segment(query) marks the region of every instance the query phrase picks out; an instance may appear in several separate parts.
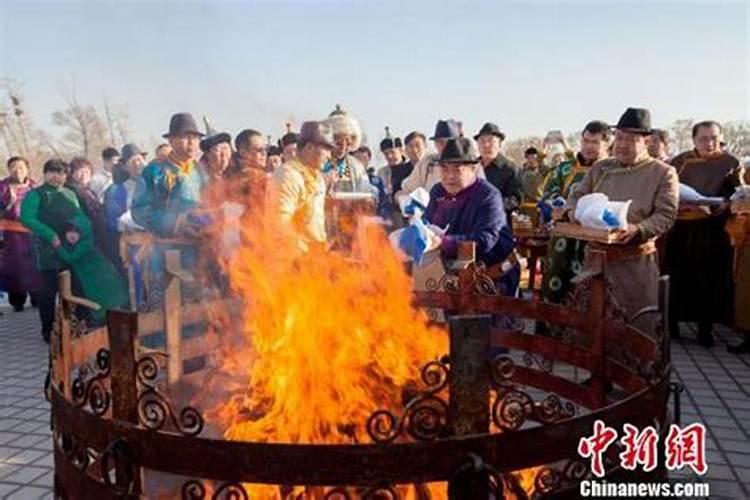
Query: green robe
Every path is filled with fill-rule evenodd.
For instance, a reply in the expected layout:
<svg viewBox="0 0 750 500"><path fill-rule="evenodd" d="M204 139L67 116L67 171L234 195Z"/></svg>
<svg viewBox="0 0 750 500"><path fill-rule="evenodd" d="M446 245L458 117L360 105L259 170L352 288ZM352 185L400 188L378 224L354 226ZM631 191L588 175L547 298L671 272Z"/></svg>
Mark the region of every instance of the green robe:
<svg viewBox="0 0 750 500"><path fill-rule="evenodd" d="M94 241L91 222L81 213L67 223L75 226L80 234L80 239L76 244L72 245L62 238L63 244L57 251L62 260L71 270L73 274L80 284L85 298L95 302L101 306L99 310L91 312L91 317L95 324L103 324L106 310L120 308L126 306L128 301L127 286L110 261L101 254L94 245Z"/></svg>
<svg viewBox="0 0 750 500"><path fill-rule="evenodd" d="M83 215L76 194L71 190L62 186L57 188L48 184L44 184L28 193L22 202L20 219L23 224L30 229L34 236L34 258L38 271L54 271L62 268L62 264L52 243L56 236L63 242L63 230L66 223L79 215Z"/></svg>
<svg viewBox="0 0 750 500"><path fill-rule="evenodd" d="M562 302L572 289L571 280L582 270L585 254L585 242L568 238L551 238L546 259L546 268L543 279L542 288L542 296L545 301L558 304ZM543 199L551 199L559 195L568 200L574 186L582 181L590 167L581 166L579 161L566 161L557 166L549 175L545 184Z"/></svg>

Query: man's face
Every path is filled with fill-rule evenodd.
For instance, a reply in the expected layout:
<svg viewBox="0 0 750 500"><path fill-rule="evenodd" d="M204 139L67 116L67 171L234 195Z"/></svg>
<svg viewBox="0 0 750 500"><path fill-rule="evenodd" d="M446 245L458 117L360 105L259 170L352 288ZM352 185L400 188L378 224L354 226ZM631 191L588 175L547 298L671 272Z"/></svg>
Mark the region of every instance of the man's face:
<svg viewBox="0 0 750 500"><path fill-rule="evenodd" d="M222 174L229 165L232 152L231 147L227 142L222 142L210 148L206 155L206 160L211 173L218 175Z"/></svg>
<svg viewBox="0 0 750 500"><path fill-rule="evenodd" d="M279 168L282 164L282 157L279 155L267 155L267 170L272 172Z"/></svg>
<svg viewBox="0 0 750 500"><path fill-rule="evenodd" d="M49 171L44 173L44 177L45 183L53 187L58 187L62 186L65 182L66 178L66 174L61 171Z"/></svg>
<svg viewBox="0 0 750 500"><path fill-rule="evenodd" d="M580 152L583 157L588 163L592 163L607 156L607 151L608 143L603 134L601 133L597 133L593 134L585 130L582 135L581 148Z"/></svg>
<svg viewBox="0 0 750 500"><path fill-rule="evenodd" d="M120 157L118 156L111 157L113 158L103 160L103 165L105 169L105 170L110 171L112 170L113 166L119 162Z"/></svg>
<svg viewBox="0 0 750 500"><path fill-rule="evenodd" d="M614 150L614 155L616 160L623 165L631 165L635 163L637 159L646 154L647 148L647 136L636 133L620 130L615 131Z"/></svg>
<svg viewBox="0 0 750 500"><path fill-rule="evenodd" d="M528 168L532 169L536 169L539 165L539 159L537 154L527 154L529 155L525 155L526 165Z"/></svg>
<svg viewBox="0 0 750 500"><path fill-rule="evenodd" d="M477 175L477 165L473 164L456 164L442 163L440 167L441 184L449 194L455 194L468 187L476 181Z"/></svg>
<svg viewBox="0 0 750 500"><path fill-rule="evenodd" d="M160 162L162 162L166 160L171 152L171 147L168 145L164 145L159 147L156 151L156 160Z"/></svg>
<svg viewBox="0 0 750 500"><path fill-rule="evenodd" d="M126 165L127 169L129 173L132 177L138 177L147 163L143 155L138 154L131 157L128 161Z"/></svg>
<svg viewBox="0 0 750 500"><path fill-rule="evenodd" d="M491 134L485 134L478 137L477 143L480 155L486 161L494 159L500 153L501 141L499 137Z"/></svg>
<svg viewBox="0 0 750 500"><path fill-rule="evenodd" d="M400 163L402 158L400 149L396 148L388 148L390 149L383 150L383 154L389 166L394 166Z"/></svg>
<svg viewBox="0 0 750 500"><path fill-rule="evenodd" d="M8 168L10 176L18 182L25 182L28 176L28 166L24 160L16 160L9 165Z"/></svg>
<svg viewBox="0 0 750 500"><path fill-rule="evenodd" d="M90 167L86 166L79 168L71 174L71 177L79 184L84 186L88 186L92 175Z"/></svg>
<svg viewBox="0 0 750 500"><path fill-rule="evenodd" d="M186 161L192 159L196 159L200 150L199 148L200 136L192 133L173 135L169 137L169 143L174 154L179 161Z"/></svg>
<svg viewBox="0 0 750 500"><path fill-rule="evenodd" d="M261 169L265 169L267 157L266 139L260 135L253 135L247 144L242 147L240 153L244 166L251 168Z"/></svg>
<svg viewBox="0 0 750 500"><path fill-rule="evenodd" d="M424 139L419 136L415 136L410 142L406 144L406 153L410 161L414 164L418 163L425 154L426 152L426 144Z"/></svg>
<svg viewBox="0 0 750 500"><path fill-rule="evenodd" d="M332 155L332 151L330 148L316 144L308 143L304 149L306 162L308 166L316 170L321 170L327 161L329 161Z"/></svg>
<svg viewBox="0 0 750 500"><path fill-rule="evenodd" d="M693 140L696 149L700 156L705 157L716 155L721 152L721 143L723 139L722 133L717 125L711 125L709 126L699 127Z"/></svg>
<svg viewBox="0 0 750 500"><path fill-rule="evenodd" d="M333 155L337 158L342 158L350 152L351 148L354 143L354 137L350 135L346 134L335 134L334 137L334 142L336 147L333 152Z"/></svg>
<svg viewBox="0 0 750 500"><path fill-rule="evenodd" d="M666 143L662 141L658 135L649 135L647 143L647 150L650 156L657 159L660 159L666 156L667 151L667 147Z"/></svg>
<svg viewBox="0 0 750 500"><path fill-rule="evenodd" d="M297 143L292 143L284 146L282 153L282 158L284 162L289 161L297 156Z"/></svg>

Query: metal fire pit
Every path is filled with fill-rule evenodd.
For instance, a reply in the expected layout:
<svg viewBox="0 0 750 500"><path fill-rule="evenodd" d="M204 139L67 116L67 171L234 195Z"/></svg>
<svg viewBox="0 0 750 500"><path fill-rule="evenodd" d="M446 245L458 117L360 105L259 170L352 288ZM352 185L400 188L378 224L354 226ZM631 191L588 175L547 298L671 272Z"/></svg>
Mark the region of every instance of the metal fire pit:
<svg viewBox="0 0 750 500"><path fill-rule="evenodd" d="M306 498L346 499L361 498L399 498L410 488L414 498L429 498L426 483L447 482L451 499L526 497L515 472L534 467L534 498L577 498L579 482L591 476L588 464L576 454L579 438L590 434L597 418L618 429L626 422L641 427L654 425L664 437L672 420L668 412L670 362L663 315L655 307L637 315L656 314L659 329L656 338L635 329L613 303L604 276L605 254L592 254L600 268L578 286L575 300L563 306L500 297L482 267L471 262L437 279L428 279L414 297L420 306L443 309L449 317L450 351L443 360L428 362L420 375L422 386L405 399L404 407L376 410L365 425L372 443L345 445L282 444L227 441L202 437L203 419L197 408L175 406L181 380L201 374L184 374L188 360L215 349L217 339L201 338L199 343L182 337L181 328L206 320L204 305L173 307L179 299L180 272L173 270L164 312L144 314L116 311L108 313L108 327L82 335L69 318L76 300L65 287L53 347L53 384L51 391L55 449L55 493L61 499L154 497L143 477L146 470L175 475L177 484L165 498L251 498L244 484L278 485L279 498L285 498L295 485L306 487ZM608 481L652 480L666 477L663 462L651 473L622 470L616 462L618 447L610 447L605 463ZM139 349L143 337L165 330L169 356ZM557 336L532 335L524 330L530 319L547 323ZM660 309L667 303L667 281L663 280ZM509 350L490 358L489 350L499 345Z"/></svg>

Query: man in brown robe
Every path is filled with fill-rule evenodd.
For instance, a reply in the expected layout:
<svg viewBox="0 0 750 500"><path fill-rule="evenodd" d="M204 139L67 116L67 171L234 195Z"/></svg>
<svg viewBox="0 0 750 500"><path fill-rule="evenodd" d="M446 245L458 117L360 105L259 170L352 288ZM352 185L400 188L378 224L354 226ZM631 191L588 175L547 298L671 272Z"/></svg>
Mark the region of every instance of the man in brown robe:
<svg viewBox="0 0 750 500"><path fill-rule="evenodd" d="M577 202L582 196L596 192L606 194L612 202L632 200L627 217L628 223L626 228L618 230L617 236L620 247L612 258L607 260L605 273L613 288L613 295L618 304L630 318L645 307L656 305L658 301L659 270L655 239L669 230L676 219L678 202L678 181L675 169L663 162L649 156L647 150L647 137L651 131L649 110L628 107L615 128L614 157L602 160L594 164L571 194L566 210L572 220ZM648 332L653 332L653 317L641 317L634 326Z"/></svg>
<svg viewBox="0 0 750 500"><path fill-rule="evenodd" d="M710 348L714 342L712 331L714 321L731 325L733 314L733 281L732 270L733 252L728 236L724 230L729 214L726 206L681 205L677 222L667 237L665 270L671 277L670 308L670 331L673 337L679 337L678 321L698 322L698 343ZM693 188L704 196L728 198L741 183L744 173L739 161L721 148L722 134L720 123L706 120L695 125L692 132L695 149L678 155L671 162L677 170L680 182Z"/></svg>

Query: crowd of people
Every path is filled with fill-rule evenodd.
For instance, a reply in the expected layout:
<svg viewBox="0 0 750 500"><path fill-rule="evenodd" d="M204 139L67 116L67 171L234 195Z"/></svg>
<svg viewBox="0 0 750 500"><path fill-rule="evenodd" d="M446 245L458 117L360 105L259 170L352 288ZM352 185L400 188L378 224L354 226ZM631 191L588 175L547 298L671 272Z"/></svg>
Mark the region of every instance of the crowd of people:
<svg viewBox="0 0 750 500"><path fill-rule="evenodd" d="M0 286L17 312L23 310L28 298L39 311L43 338L48 342L52 332L59 270L71 270L75 293L102 305L101 311L86 312L89 325L102 324L104 310L121 307L148 309L163 300L164 250L180 247L185 269L206 267L191 243L208 234L218 207L230 202L278 227L300 252L329 251L331 221L326 219L326 199L347 193L371 200L374 212L395 229L409 224L402 210L414 202L424 213L425 223L444 230L431 233L431 244L447 258L455 257L460 241L475 241L477 256L502 293L517 296L523 259L518 259L519 240L514 234L514 221L530 219L540 227L565 219L574 222L577 202L590 193L604 193L612 200L631 201L626 224L615 232L617 250L606 268L618 304L629 316L657 302L659 275L670 275L669 331L673 337L680 338L679 322L696 322L700 345L713 346L713 327L717 322L750 332L750 321L742 308L750 309L750 285L737 268L750 265L747 259L737 259L726 225L731 217L728 200L747 180L742 164L724 149L721 124L703 120L693 127L694 149L670 157L668 133L652 128L649 110L629 107L614 126L597 119L583 125L579 151L571 151L560 131L551 131L540 145L529 145L520 167L502 153L506 135L496 123L484 123L473 136L455 119L438 120L430 137L417 130L400 137L387 128L379 147L387 164L377 168L356 117L338 106L327 118L303 123L297 133L290 128L275 142L255 129L244 129L235 135L199 127L190 113L174 114L153 159L135 144L103 150L99 166L84 158L50 159L43 166L43 179L30 179L28 160L16 155L7 160L8 177L0 181L0 213L4 222ZM563 304L573 288L573 278L586 267L586 241L551 237L543 264L542 301ZM135 230L153 236L149 260L138 259L138 249L121 244L122 234ZM722 203L686 203L681 197L682 186L688 186L707 198L721 198ZM738 353L750 352L750 341L729 348ZM430 194L428 200L413 195L420 187ZM538 333L554 335L541 327Z"/></svg>

